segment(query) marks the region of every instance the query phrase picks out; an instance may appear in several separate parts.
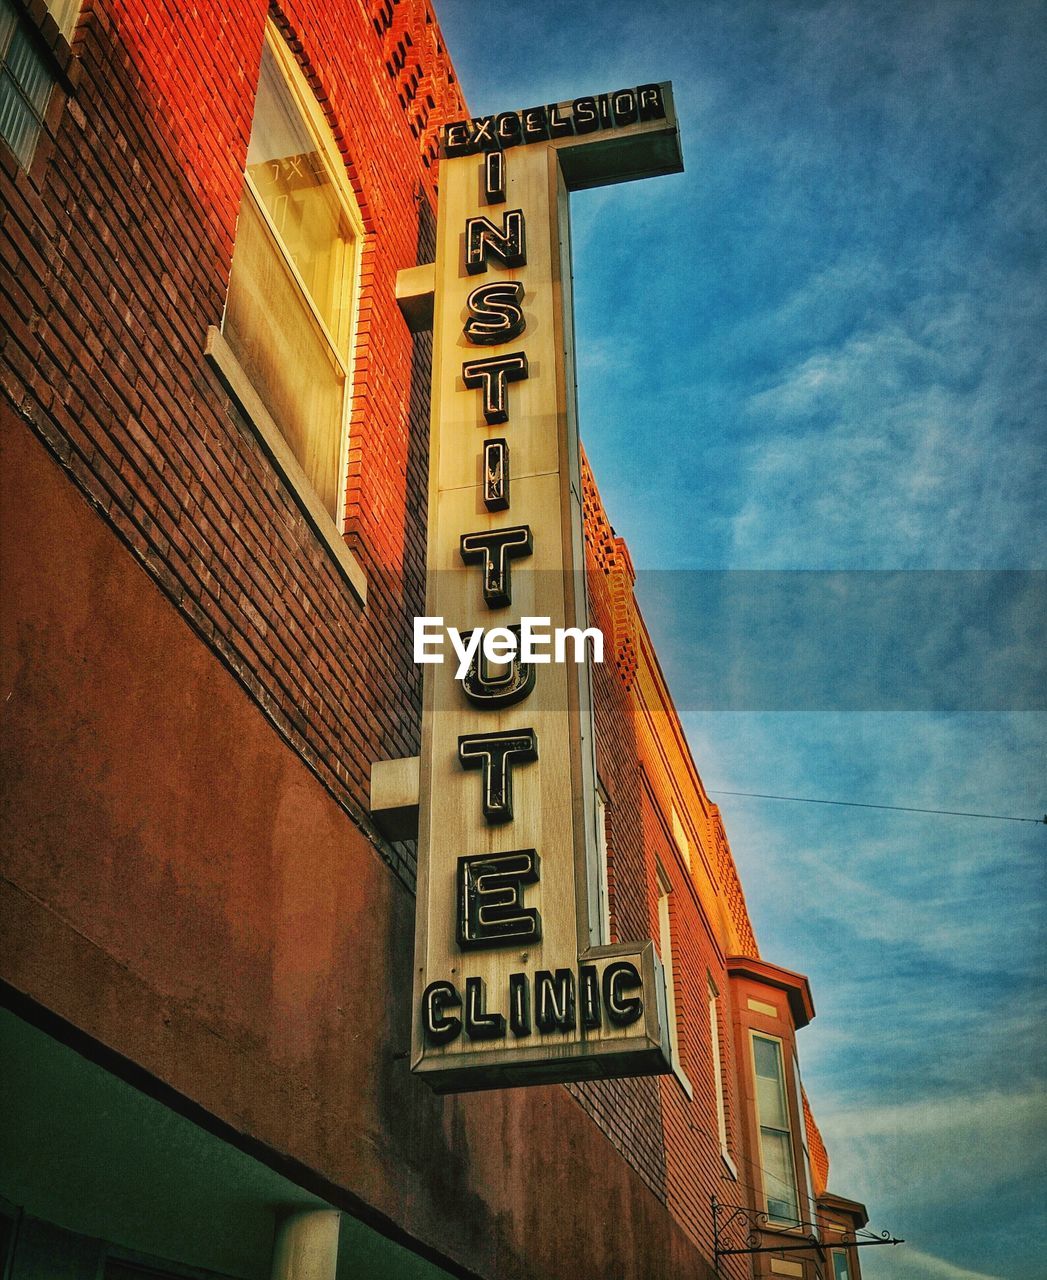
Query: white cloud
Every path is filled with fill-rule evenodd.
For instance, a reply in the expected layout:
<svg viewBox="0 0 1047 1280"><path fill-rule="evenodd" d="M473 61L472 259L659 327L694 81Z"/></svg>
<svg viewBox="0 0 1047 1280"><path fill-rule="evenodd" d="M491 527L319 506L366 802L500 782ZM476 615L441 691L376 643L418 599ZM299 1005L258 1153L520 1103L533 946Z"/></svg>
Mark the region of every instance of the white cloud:
<svg viewBox="0 0 1047 1280"><path fill-rule="evenodd" d="M1015 1133L1030 1134L1047 1123L1047 1101L1041 1091L1031 1090L1015 1094L995 1090L980 1095L962 1094L890 1105L864 1107L857 1111L850 1107L837 1110L823 1109L823 1119L832 1125L837 1136L843 1140L889 1138L893 1141L925 1143L931 1141L940 1142L943 1135L963 1128L966 1142L976 1133L998 1144L1003 1134L1008 1143Z"/></svg>
<svg viewBox="0 0 1047 1280"><path fill-rule="evenodd" d="M1035 476L1042 474L1042 459L1027 428L1036 417L1030 400L1038 358L1035 343L1037 301L1031 280L972 272L960 288L926 292L899 311L882 313L848 335L803 354L745 403L756 436L745 452L745 496L733 520L733 563L793 567L1016 567L1043 562L1047 546L1028 524L1028 511L1037 504ZM828 285L821 276L810 283L806 299L794 295L785 305L788 322L795 325L805 310L815 313ZM1027 424L1024 436L1008 429L1013 419Z"/></svg>
<svg viewBox="0 0 1047 1280"><path fill-rule="evenodd" d="M1027 1205L1034 1205L1042 1150L1046 1139L1044 1094L1031 1090L1024 1092L955 1093L945 1097L890 1106L817 1107L818 1120L830 1149L830 1186L869 1203L873 1225L907 1241L903 1247L863 1250L863 1272L868 1280L933 1280L982 1276L982 1272L962 1267L966 1223L958 1218L958 1206L973 1206L966 1219L982 1215L996 1188L1025 1185ZM982 1264L996 1255L981 1246ZM960 1261L949 1262L939 1254L950 1253Z"/></svg>
<svg viewBox="0 0 1047 1280"><path fill-rule="evenodd" d="M1001 1277L955 1265L941 1258L905 1244L897 1250L885 1248L879 1252L893 1255L897 1252L897 1257L877 1259L878 1265L875 1269L875 1275L886 1280L897 1277L901 1280L1002 1280ZM863 1273L869 1280L873 1280L873 1269L866 1261L863 1265Z"/></svg>

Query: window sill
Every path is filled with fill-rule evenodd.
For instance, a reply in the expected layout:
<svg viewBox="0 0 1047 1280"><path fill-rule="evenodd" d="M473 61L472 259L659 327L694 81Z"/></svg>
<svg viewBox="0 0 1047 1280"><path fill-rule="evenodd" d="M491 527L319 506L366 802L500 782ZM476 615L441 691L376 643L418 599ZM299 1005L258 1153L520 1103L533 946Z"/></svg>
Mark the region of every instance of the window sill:
<svg viewBox="0 0 1047 1280"><path fill-rule="evenodd" d="M335 523L313 489L301 467L242 367L218 328L209 326L203 353L225 389L246 418L267 455L289 488L310 527L331 556L341 574L361 605L366 605L367 583L360 564L345 543Z"/></svg>
<svg viewBox="0 0 1047 1280"><path fill-rule="evenodd" d="M801 1222L795 1221L791 1223L785 1220L771 1219L761 1225L760 1230L769 1234L795 1238L798 1235L805 1235L805 1225Z"/></svg>
<svg viewBox="0 0 1047 1280"><path fill-rule="evenodd" d="M721 1160L730 1178L735 1181L739 1180L737 1166L731 1158L727 1151L721 1148Z"/></svg>

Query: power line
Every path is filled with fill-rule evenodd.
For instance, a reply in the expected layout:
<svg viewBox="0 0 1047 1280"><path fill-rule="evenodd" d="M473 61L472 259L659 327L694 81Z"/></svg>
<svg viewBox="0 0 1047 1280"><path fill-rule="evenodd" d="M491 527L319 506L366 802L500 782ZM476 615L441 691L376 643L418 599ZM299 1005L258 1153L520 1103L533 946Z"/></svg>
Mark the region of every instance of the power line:
<svg viewBox="0 0 1047 1280"><path fill-rule="evenodd" d="M773 800L851 807L948 816L957 816L988 820L1015 821L1047 825L1047 814L1041 819L1004 815L880 804L819 798L801 797L706 788L709 795L715 794Z"/></svg>

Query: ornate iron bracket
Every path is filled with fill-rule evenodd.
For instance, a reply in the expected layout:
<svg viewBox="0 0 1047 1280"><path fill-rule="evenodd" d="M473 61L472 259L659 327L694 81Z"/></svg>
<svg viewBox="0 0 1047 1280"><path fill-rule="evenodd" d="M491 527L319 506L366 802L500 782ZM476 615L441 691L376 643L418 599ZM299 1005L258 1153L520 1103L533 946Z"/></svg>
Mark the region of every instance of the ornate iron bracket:
<svg viewBox="0 0 1047 1280"><path fill-rule="evenodd" d="M714 1264L718 1277L720 1259L729 1256L816 1251L823 1263L827 1263L830 1250L836 1248L858 1248L873 1245L897 1245L905 1242L893 1237L887 1232L878 1233L861 1229L835 1236L831 1242L819 1240L817 1234L819 1229L816 1223L797 1219L790 1225L794 1228L807 1229L808 1233L771 1245L762 1244L762 1232L779 1227L780 1223L772 1224L768 1213L755 1210L747 1206L721 1203L714 1194L711 1198L714 1244ZM740 1245L736 1242L739 1235L745 1244Z"/></svg>

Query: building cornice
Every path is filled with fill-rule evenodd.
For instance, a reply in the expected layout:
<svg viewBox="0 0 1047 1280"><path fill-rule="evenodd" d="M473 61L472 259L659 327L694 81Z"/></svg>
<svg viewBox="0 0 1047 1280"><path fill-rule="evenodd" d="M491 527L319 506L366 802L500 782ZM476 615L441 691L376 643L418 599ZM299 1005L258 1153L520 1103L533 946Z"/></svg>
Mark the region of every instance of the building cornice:
<svg viewBox="0 0 1047 1280"><path fill-rule="evenodd" d="M816 1015L809 983L806 976L773 964L763 959L746 956L728 956L727 969L730 977L745 977L786 992L794 1025L797 1029L808 1025Z"/></svg>
<svg viewBox="0 0 1047 1280"><path fill-rule="evenodd" d="M853 1218L855 1229L864 1228L869 1221L865 1205L827 1191L816 1198L817 1208L822 1211L844 1215Z"/></svg>

